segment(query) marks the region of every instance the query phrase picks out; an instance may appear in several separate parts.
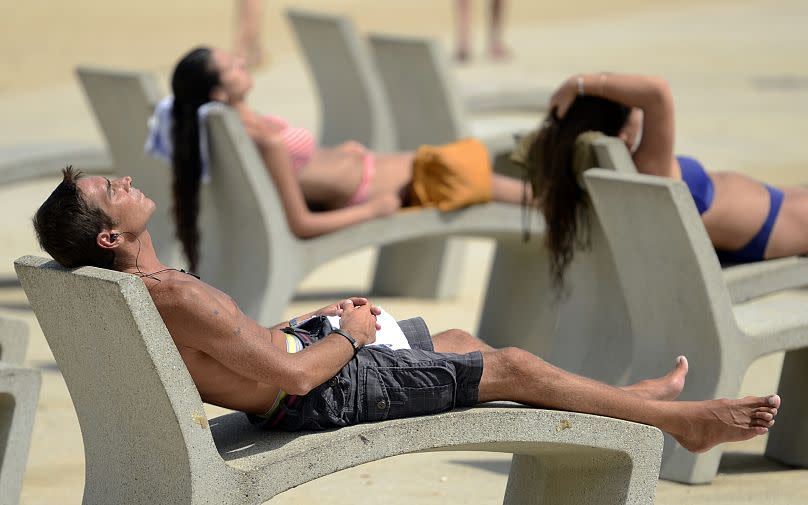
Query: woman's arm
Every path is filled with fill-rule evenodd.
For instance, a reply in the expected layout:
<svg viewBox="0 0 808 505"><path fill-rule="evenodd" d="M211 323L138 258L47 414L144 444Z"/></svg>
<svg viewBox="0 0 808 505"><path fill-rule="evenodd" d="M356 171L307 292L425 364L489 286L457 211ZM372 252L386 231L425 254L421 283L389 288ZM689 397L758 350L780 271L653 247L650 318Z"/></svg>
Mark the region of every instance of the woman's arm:
<svg viewBox="0 0 808 505"><path fill-rule="evenodd" d="M300 238L308 238L331 232L367 220L392 214L399 207L386 200L371 200L363 204L329 211L317 212L310 211L293 170L287 148L279 134L263 129L251 131L247 130L258 146L267 169L279 192L289 226L293 233Z"/></svg>
<svg viewBox="0 0 808 505"><path fill-rule="evenodd" d="M647 76L600 73L598 74L581 74L568 78L551 98L550 107L556 106L558 117L563 117L575 98L580 94L605 98L622 104L629 107L635 107L643 110L642 141L632 157L640 172L654 175L671 176L678 173L674 155L674 108L672 94L666 81L660 78Z"/></svg>

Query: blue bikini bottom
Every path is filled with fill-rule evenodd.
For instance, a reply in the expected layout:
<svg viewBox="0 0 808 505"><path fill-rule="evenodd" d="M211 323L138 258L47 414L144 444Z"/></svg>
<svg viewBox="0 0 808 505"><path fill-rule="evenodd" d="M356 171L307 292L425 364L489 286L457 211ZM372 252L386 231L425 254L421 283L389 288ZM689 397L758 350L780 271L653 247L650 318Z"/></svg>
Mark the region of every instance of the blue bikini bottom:
<svg viewBox="0 0 808 505"><path fill-rule="evenodd" d="M735 264L759 261L763 260L766 247L777 217L781 208L784 196L782 190L766 185L770 198L770 208L766 220L755 236L744 246L740 249L735 251L716 250L719 259L722 264ZM689 189L700 214L704 214L711 206L714 196L714 187L711 179L701 164L695 159L684 156L676 156L680 166L683 180Z"/></svg>
<svg viewBox="0 0 808 505"><path fill-rule="evenodd" d="M765 186L770 196L770 208L766 220L758 232L745 246L738 250L732 251L716 250L719 259L722 264L733 264L753 262L763 260L765 251L773 228L783 202L784 194L781 190L768 185Z"/></svg>

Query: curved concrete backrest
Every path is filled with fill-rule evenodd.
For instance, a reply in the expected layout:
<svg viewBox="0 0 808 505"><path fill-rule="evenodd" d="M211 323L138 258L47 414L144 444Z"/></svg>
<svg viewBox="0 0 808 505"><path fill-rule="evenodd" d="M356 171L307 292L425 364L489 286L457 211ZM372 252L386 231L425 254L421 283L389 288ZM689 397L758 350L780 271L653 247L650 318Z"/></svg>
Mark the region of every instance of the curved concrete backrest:
<svg viewBox="0 0 808 505"><path fill-rule="evenodd" d="M98 124L106 140L117 176L132 176L134 185L155 201L157 207L149 226L155 247L161 260L168 264L177 265L180 260L174 234L174 227L171 212L172 199L171 192L172 173L169 165L144 153L144 145L148 132L148 121L161 95L154 76L148 73L83 66L79 66L76 72L84 90L85 95L93 110Z"/></svg>
<svg viewBox="0 0 808 505"><path fill-rule="evenodd" d="M594 140L591 145L599 167L605 169L609 169L620 173L633 174L637 173L637 169L634 163L630 153L623 141L616 137L604 136Z"/></svg>
<svg viewBox="0 0 808 505"><path fill-rule="evenodd" d="M437 42L423 38L372 34L368 36L368 41L382 81L385 87L394 119L398 145L399 149L414 149L423 144L444 144L468 136L463 106L457 94L453 92L457 87L445 69L446 56Z"/></svg>
<svg viewBox="0 0 808 505"><path fill-rule="evenodd" d="M3 316L0 316L0 362L12 364L22 364L25 358L28 342L28 326L23 321Z"/></svg>
<svg viewBox="0 0 808 505"><path fill-rule="evenodd" d="M272 269L284 269L284 256L297 251L296 240L289 228L279 195L252 140L246 133L236 113L223 106L210 112L208 119L211 182L202 186L199 223L201 236L199 273L205 281L230 294L246 313L254 316L260 313L260 305L265 301L266 281ZM249 255L240 251L249 250Z"/></svg>
<svg viewBox="0 0 808 505"><path fill-rule="evenodd" d="M387 99L364 40L360 38L352 22L348 18L296 9L287 9L286 14L306 58L318 89L321 109L321 144L329 146L352 140L357 141L377 151L392 151L396 149L393 127Z"/></svg>
<svg viewBox="0 0 808 505"><path fill-rule="evenodd" d="M597 214L613 253L618 260L616 266L625 295L634 336L653 335L653 338L636 338L634 352L641 356L649 352L672 356L685 353L689 350L698 351L698 355L691 354L694 368L700 359L710 359L706 355L720 357L720 350L725 344L719 341L723 335L737 334L737 327L732 319L732 308L729 294L723 280L720 265L688 189L683 182L661 177L638 174L622 174L607 170L593 169L585 172L585 179ZM631 377L649 376L642 361L634 360ZM705 389L697 384L709 374L688 377L688 389ZM714 328L715 342L693 328ZM663 341L672 348L643 349L644 345L660 346ZM667 336L655 335L660 327L669 332Z"/></svg>
<svg viewBox="0 0 808 505"><path fill-rule="evenodd" d="M91 267L67 270L44 258L26 256L15 261L15 269L67 385L78 416L84 441L87 481L105 476L136 474L161 477L142 479L146 483L163 482L180 489L190 488L188 447L211 458L218 455L206 423L201 400L188 372L142 281L133 275ZM120 481L110 478L94 484L91 488L98 496L85 496L84 503L103 503L105 499L119 495ZM150 489L144 484L139 492L143 497L171 493L164 490Z"/></svg>
<svg viewBox="0 0 808 505"><path fill-rule="evenodd" d="M55 142L53 143L36 143L17 145L0 148L0 185L45 176L52 176L67 163L72 165L86 173L111 174L114 170L111 159L106 150L96 145L90 145L73 142Z"/></svg>

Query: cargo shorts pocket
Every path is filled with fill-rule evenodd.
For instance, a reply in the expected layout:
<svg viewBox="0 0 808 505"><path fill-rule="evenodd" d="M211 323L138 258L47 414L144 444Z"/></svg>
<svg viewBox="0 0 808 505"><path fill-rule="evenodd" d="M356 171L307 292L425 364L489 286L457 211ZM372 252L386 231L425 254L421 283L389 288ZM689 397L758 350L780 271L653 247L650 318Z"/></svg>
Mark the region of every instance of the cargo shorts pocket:
<svg viewBox="0 0 808 505"><path fill-rule="evenodd" d="M455 404L456 381L453 369L445 365L419 365L414 367L366 367L360 372L362 397L358 406L360 421L377 421L437 413L452 409Z"/></svg>

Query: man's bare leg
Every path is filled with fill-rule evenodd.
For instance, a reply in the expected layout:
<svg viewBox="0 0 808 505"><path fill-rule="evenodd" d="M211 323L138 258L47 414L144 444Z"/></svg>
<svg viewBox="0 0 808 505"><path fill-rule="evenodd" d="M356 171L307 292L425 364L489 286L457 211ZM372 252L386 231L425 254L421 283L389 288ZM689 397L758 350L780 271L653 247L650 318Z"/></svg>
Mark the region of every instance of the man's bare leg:
<svg viewBox="0 0 808 505"><path fill-rule="evenodd" d="M645 399L666 400L672 400L676 399L684 388L685 380L689 367L686 356L680 356L676 358L674 368L667 374L658 378L644 380L628 386L622 387L623 391L628 391Z"/></svg>
<svg viewBox="0 0 808 505"><path fill-rule="evenodd" d="M658 378L645 380L638 383L622 387L624 391L630 392L644 399L673 400L680 394L684 386L686 375L688 371L688 361L683 355L676 359L674 368L667 374ZM452 329L440 333L433 336L433 343L437 352L458 353L465 353L474 351L489 352L494 352L495 349L462 330Z"/></svg>
<svg viewBox="0 0 808 505"><path fill-rule="evenodd" d="M720 443L743 440L766 433L773 424L780 404L780 396L748 397L737 400L715 400L695 402L678 402L643 398L630 391L606 385L562 370L521 349L508 348L494 351L483 351L484 368L480 385L479 402L506 400L534 406L580 412L613 417L652 425L671 434L683 447L694 452L703 452Z"/></svg>

